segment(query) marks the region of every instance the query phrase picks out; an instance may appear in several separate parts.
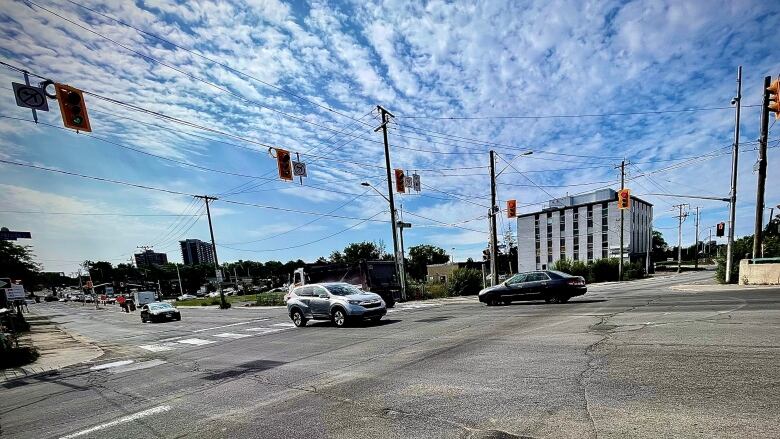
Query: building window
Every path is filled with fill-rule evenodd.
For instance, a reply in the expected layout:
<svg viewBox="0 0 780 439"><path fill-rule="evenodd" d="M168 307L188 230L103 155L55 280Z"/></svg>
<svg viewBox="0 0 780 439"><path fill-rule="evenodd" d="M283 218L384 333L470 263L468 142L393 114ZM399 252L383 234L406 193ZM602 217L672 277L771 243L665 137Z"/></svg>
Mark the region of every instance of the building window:
<svg viewBox="0 0 780 439"><path fill-rule="evenodd" d="M588 233L592 233L593 227L593 205L588 205L587 208L587 229Z"/></svg>
<svg viewBox="0 0 780 439"><path fill-rule="evenodd" d="M594 260L593 259L593 236L592 234L588 234L587 239L587 259L590 261Z"/></svg>
<svg viewBox="0 0 780 439"><path fill-rule="evenodd" d="M602 240L602 247L601 258L609 258L609 251L608 236L609 230L608 203L602 203L601 210Z"/></svg>
<svg viewBox="0 0 780 439"><path fill-rule="evenodd" d="M539 214L535 215L535 248L536 262L538 265L541 261L540 256L540 237L539 218Z"/></svg>
<svg viewBox="0 0 780 439"><path fill-rule="evenodd" d="M574 261L579 260L579 245L580 241L579 234L579 212L576 207L573 211L573 225L572 229L574 241L573 246L573 257Z"/></svg>
<svg viewBox="0 0 780 439"><path fill-rule="evenodd" d="M561 259L565 258L566 252L565 238L562 236L561 235L560 242L560 255Z"/></svg>

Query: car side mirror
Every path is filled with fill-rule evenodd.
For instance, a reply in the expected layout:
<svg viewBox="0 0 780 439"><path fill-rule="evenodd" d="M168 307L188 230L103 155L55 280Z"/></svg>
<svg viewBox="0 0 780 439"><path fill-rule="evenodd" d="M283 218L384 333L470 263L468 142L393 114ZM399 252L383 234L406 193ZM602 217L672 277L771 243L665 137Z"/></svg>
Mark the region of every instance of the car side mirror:
<svg viewBox="0 0 780 439"><path fill-rule="evenodd" d="M325 299L329 298L329 295L326 293L321 293L317 296L320 298L325 298Z"/></svg>

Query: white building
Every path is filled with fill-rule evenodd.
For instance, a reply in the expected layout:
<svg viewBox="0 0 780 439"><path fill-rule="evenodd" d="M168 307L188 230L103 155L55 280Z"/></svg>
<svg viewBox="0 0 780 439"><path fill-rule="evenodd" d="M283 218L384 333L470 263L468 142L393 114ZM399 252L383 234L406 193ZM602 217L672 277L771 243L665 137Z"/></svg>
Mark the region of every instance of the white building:
<svg viewBox="0 0 780 439"><path fill-rule="evenodd" d="M576 196L569 196L549 201L549 206L538 212L519 215L517 221L519 271L529 271L547 269L556 261L562 258L587 262L602 258L620 257L620 211L617 206L617 193L611 189L606 189ZM624 226L624 255L627 261L644 261L650 244L652 220L652 205L638 198L631 196L631 208L625 211Z"/></svg>

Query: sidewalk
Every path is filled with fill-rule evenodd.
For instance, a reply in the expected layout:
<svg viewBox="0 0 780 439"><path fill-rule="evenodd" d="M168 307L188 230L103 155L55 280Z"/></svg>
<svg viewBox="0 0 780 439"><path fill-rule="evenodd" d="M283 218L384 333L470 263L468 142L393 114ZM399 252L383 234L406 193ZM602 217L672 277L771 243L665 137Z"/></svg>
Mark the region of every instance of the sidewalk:
<svg viewBox="0 0 780 439"><path fill-rule="evenodd" d="M686 284L670 286L669 288L672 290L688 292L715 291L734 291L757 290L780 290L780 286L776 285L749 285L727 284L722 284L712 283L710 284Z"/></svg>
<svg viewBox="0 0 780 439"><path fill-rule="evenodd" d="M35 362L18 368L0 369L0 383L15 379L60 369L69 366L92 360L103 355L103 350L79 336L68 334L58 328L48 318L27 313L25 317L31 326L31 331L22 335L19 340L20 345L31 345L37 348L40 355Z"/></svg>

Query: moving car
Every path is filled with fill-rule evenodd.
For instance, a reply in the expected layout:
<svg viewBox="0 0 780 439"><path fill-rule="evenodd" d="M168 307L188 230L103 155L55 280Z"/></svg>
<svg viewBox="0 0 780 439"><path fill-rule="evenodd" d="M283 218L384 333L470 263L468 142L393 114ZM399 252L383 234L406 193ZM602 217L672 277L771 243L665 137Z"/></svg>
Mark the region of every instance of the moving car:
<svg viewBox="0 0 780 439"><path fill-rule="evenodd" d="M544 300L548 303L565 303L572 297L584 295L587 291L586 283L583 277L570 275L562 272L551 270L520 273L495 286L483 289L479 293L479 300L489 305L509 304L513 301L524 300Z"/></svg>
<svg viewBox="0 0 780 439"><path fill-rule="evenodd" d="M299 327L305 326L308 320L331 320L336 327L344 327L349 321L366 320L377 322L387 313L387 307L382 297L377 294L365 292L348 283L321 283L296 287L289 295L287 302L288 313L294 324Z"/></svg>
<svg viewBox="0 0 780 439"><path fill-rule="evenodd" d="M141 319L144 323L148 321L153 322L160 322L170 320L181 321L181 315L179 310L168 303L159 302L155 302L144 305L141 309Z"/></svg>

